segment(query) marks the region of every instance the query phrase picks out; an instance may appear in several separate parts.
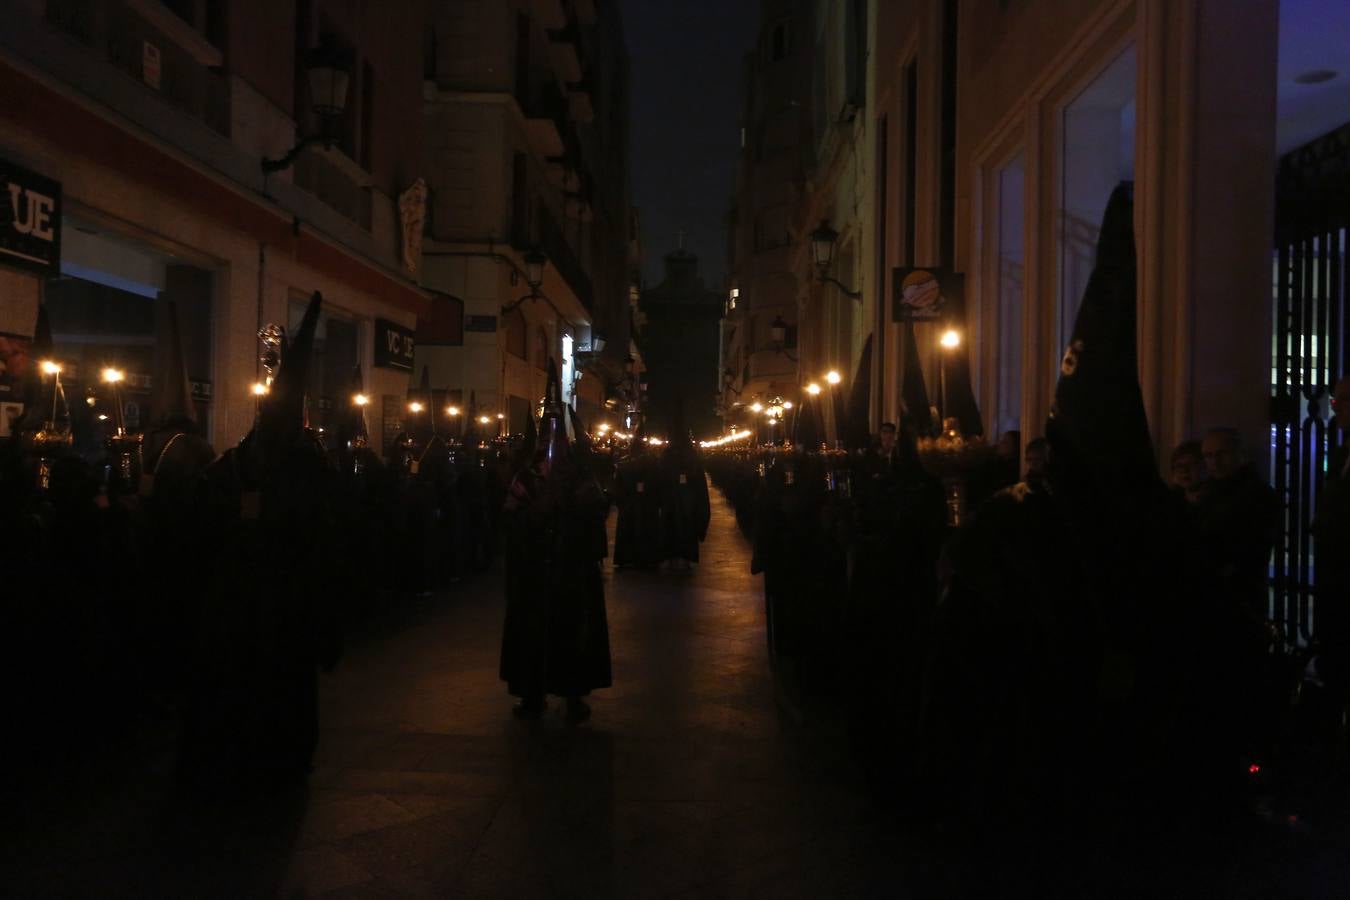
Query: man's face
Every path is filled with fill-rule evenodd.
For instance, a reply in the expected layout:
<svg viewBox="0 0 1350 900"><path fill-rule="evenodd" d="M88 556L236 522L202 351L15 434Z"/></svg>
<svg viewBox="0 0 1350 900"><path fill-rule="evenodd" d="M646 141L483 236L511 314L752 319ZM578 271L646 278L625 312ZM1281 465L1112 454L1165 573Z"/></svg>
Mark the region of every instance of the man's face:
<svg viewBox="0 0 1350 900"><path fill-rule="evenodd" d="M1202 449L1205 466L1211 476L1218 479L1228 478L1234 474L1240 466L1239 460L1230 440L1222 435L1210 435L1205 437L1202 443Z"/></svg>
<svg viewBox="0 0 1350 900"><path fill-rule="evenodd" d="M1028 448L1025 456L1027 476L1044 476L1046 469L1046 456L1044 448Z"/></svg>
<svg viewBox="0 0 1350 900"><path fill-rule="evenodd" d="M1192 455L1186 455L1175 460L1172 464L1172 481L1174 485L1184 490L1190 491L1198 487L1203 480L1205 467L1203 460L1200 456Z"/></svg>
<svg viewBox="0 0 1350 900"><path fill-rule="evenodd" d="M880 445L883 451L889 452L893 449L896 443L896 431L892 429L882 429L880 432Z"/></svg>

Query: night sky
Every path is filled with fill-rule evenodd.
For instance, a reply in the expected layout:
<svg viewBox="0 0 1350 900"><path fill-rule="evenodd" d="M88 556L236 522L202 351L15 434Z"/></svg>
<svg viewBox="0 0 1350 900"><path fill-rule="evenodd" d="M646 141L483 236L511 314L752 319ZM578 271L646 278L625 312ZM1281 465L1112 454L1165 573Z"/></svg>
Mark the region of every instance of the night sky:
<svg viewBox="0 0 1350 900"><path fill-rule="evenodd" d="M632 174L635 202L641 214L645 280L650 287L661 281L664 255L676 246L676 232L686 231L686 246L700 256L702 277L711 288L720 289L725 269L726 217L733 195L737 164L744 55L756 45L759 0L622 0L626 40L632 63Z"/></svg>

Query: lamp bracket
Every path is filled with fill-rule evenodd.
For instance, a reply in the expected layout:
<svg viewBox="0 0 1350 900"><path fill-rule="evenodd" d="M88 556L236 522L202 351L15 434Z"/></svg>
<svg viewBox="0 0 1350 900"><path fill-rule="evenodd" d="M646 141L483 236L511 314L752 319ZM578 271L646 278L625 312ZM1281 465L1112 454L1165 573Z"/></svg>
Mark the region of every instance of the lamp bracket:
<svg viewBox="0 0 1350 900"><path fill-rule="evenodd" d="M821 272L818 279L823 283L828 283L833 285L839 289L842 293L854 300L861 302L863 297L862 292L853 290L849 288L837 279L822 272Z"/></svg>

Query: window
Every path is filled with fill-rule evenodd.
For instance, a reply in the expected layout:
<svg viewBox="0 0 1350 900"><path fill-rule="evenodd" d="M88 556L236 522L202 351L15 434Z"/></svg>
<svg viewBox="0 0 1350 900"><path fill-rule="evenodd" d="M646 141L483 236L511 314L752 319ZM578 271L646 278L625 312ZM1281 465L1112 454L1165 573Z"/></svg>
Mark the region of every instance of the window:
<svg viewBox="0 0 1350 900"><path fill-rule="evenodd" d="M349 404L355 368L360 362L359 323L342 312L325 309L321 314L314 341L307 388L308 414L311 427L330 432L337 427ZM301 291L292 291L287 332L293 335L300 325L309 301L308 295Z"/></svg>
<svg viewBox="0 0 1350 900"><path fill-rule="evenodd" d="M99 378L104 367L122 369L121 407L126 429L133 432L147 431L185 402L177 388L183 371L177 368L172 352L170 300L192 396L189 403L198 423L209 432L212 386L212 273L128 239L67 217L63 220L61 274L45 281L43 302L53 335L55 359L64 367L61 375L75 451L91 461L103 456L103 441L115 425L117 410Z"/></svg>
<svg viewBox="0 0 1350 900"><path fill-rule="evenodd" d="M371 63L367 59L362 65L361 92L360 98L361 108L361 131L359 151L359 161L362 167L368 171L373 171L374 117L374 87L375 79Z"/></svg>
<svg viewBox="0 0 1350 900"><path fill-rule="evenodd" d="M1065 107L1061 124L1062 136L1059 224L1059 346L1055 349L1056 357L1069 338L1095 259L1096 240L1106 205L1116 183L1133 178L1134 159L1136 52L1131 46Z"/></svg>
<svg viewBox="0 0 1350 900"><path fill-rule="evenodd" d="M905 112L904 177L904 263L911 266L916 264L917 196L917 61L911 61L904 69Z"/></svg>
<svg viewBox="0 0 1350 900"><path fill-rule="evenodd" d="M998 372L997 393L998 412L996 426L999 433L1020 429L1021 406L1023 293L1025 231L1025 160L1020 154L997 173L998 216L997 233Z"/></svg>

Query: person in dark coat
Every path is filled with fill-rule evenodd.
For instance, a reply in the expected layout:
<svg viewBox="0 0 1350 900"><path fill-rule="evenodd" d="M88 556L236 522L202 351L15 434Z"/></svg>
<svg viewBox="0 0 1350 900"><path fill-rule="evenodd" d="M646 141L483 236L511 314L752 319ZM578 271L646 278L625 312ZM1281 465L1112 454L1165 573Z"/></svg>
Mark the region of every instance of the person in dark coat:
<svg viewBox="0 0 1350 900"><path fill-rule="evenodd" d="M1231 724L1215 721L1216 702L1232 676L1215 650L1203 574L1192 567L1186 510L1159 477L1137 374L1136 289L1132 185L1122 184L1112 193L1103 221L1095 264L1061 368L1047 434L1052 450L1043 491L1017 486L992 498L950 547L950 566L925 679L919 783L933 790L934 812L971 821L1006 819L1045 823L1081 820L1096 811L1165 798L1174 807L1185 804L1201 785L1213 785L1218 771L1238 771Z"/></svg>
<svg viewBox="0 0 1350 900"><path fill-rule="evenodd" d="M332 669L341 650L334 601L332 515L334 469L316 436L304 427L304 393L322 299L316 291L291 342L283 342L279 372L261 407L256 427L235 447L227 451L206 471L206 502L214 527L203 539L217 553L198 622L193 693L180 756L181 773L189 783L233 789L242 782L290 783L307 776L318 737L317 679L319 668Z"/></svg>
<svg viewBox="0 0 1350 900"><path fill-rule="evenodd" d="M1316 672L1330 691L1336 724L1350 700L1350 375L1341 378L1334 390L1333 407L1343 443L1330 454L1322 492L1318 499L1314 529L1316 560Z"/></svg>
<svg viewBox="0 0 1350 900"><path fill-rule="evenodd" d="M639 430L632 441L628 457L617 465L615 479L615 499L617 513L613 562L616 568L632 567L653 568L662 561L660 466L654 451Z"/></svg>
<svg viewBox="0 0 1350 900"><path fill-rule="evenodd" d="M706 479L699 453L683 425L683 415L679 412L668 443L662 452L660 463L661 529L664 548L663 555L672 565L686 567L699 561L699 546L706 537L710 519L710 505Z"/></svg>
<svg viewBox="0 0 1350 900"><path fill-rule="evenodd" d="M510 694L520 699L514 714L531 720L543 714L547 693L566 698L568 721L575 723L588 719L591 710L582 698L612 683L608 631L600 563L605 554L604 524L609 504L589 469L588 448L583 440L574 448L568 440L564 408L557 382L556 368L552 363L539 445L530 464L513 479L506 503L508 546L505 616L499 673Z"/></svg>

